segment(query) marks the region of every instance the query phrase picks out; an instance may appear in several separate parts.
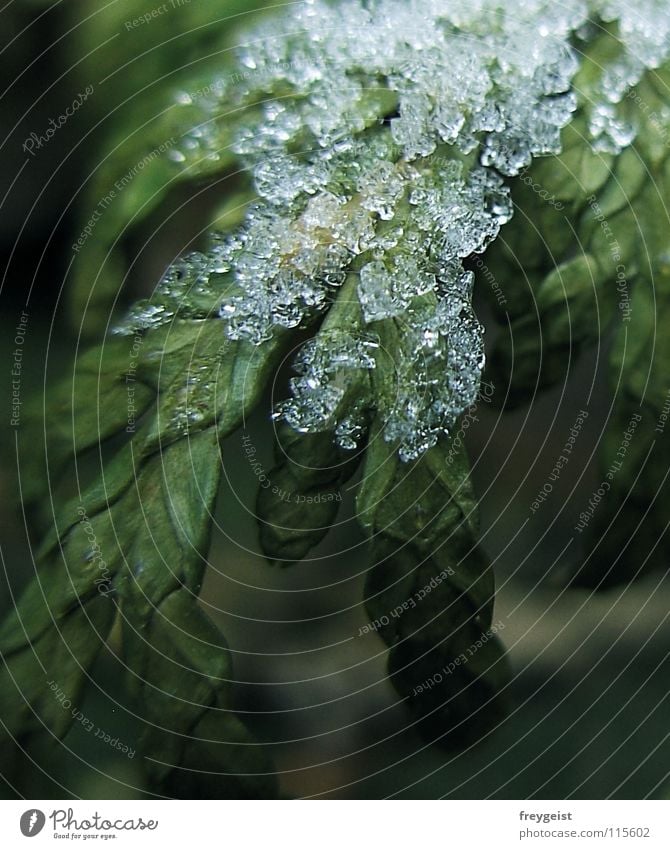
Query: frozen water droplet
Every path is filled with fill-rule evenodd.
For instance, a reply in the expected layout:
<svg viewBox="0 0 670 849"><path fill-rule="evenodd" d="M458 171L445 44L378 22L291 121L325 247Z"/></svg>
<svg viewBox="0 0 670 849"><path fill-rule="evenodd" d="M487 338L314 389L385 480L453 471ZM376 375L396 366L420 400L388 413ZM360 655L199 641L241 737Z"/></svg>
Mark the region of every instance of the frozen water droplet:
<svg viewBox="0 0 670 849"><path fill-rule="evenodd" d="M260 200L249 206L243 226L234 234L214 240L208 252L182 258L166 273L153 298L135 308L117 332L146 331L179 317L203 318L216 312L226 336L260 345L280 331L306 326L327 308L358 257L358 292L364 323L394 319L402 331L396 365L398 396L386 411L386 438L399 441L402 459L417 457L447 431L475 397L483 363L482 331L472 311L472 275L464 271L463 260L484 251L513 213L509 190L502 178L518 175L535 157L560 151L562 130L578 108L572 82L579 60L572 41L598 33L591 21L616 21L621 50L608 63L584 107L595 148L615 154L631 143L637 129L625 121L620 105L630 86L670 57L670 11L665 0L566 0L557 5L537 0L347 0L309 0L260 25L238 53L242 72L226 78L219 73L197 92L177 92L174 107L192 127L165 154L175 169L214 173L225 149L234 151L251 176ZM341 445L354 446L363 426L351 409L350 387L375 364L368 347L352 333L350 338L323 338L305 350L281 415L300 430L332 428Z"/></svg>

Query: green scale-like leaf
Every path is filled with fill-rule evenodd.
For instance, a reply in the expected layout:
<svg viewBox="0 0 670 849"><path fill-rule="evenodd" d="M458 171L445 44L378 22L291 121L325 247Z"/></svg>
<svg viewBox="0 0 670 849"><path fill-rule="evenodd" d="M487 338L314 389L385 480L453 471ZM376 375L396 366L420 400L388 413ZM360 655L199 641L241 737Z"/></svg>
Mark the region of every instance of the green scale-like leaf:
<svg viewBox="0 0 670 849"><path fill-rule="evenodd" d="M388 670L399 694L407 699L424 733L449 745L461 745L480 736L504 714L504 687L508 673L500 643L490 630L494 596L493 572L476 540L477 506L469 479L469 467L463 448L445 440L411 465L399 462L392 449L376 436L368 450L357 507L371 538L372 566L366 586L366 606L371 619L391 649Z"/></svg>
<svg viewBox="0 0 670 849"><path fill-rule="evenodd" d="M221 471L218 442L235 430L257 401L282 349L280 339L260 348L223 339L218 321L175 321L169 326L142 334L132 386L141 387L142 415L131 435L127 433L128 399L125 379L132 339L113 340L78 361L73 378L59 390L62 405L75 396L66 418L72 439L69 444L65 424L53 443L61 466L79 462L78 454L95 446L100 451L101 477L56 515L54 527L41 546L39 569L0 631L0 650L5 661L0 685L7 698L7 732L20 738L42 731L65 735L71 719L46 683L53 678L72 704L79 702L90 667L107 638L116 616L120 619L123 655L136 696L136 708L145 724L143 747L152 788L173 796L266 796L275 792L267 758L231 710L231 662L224 640L197 605ZM96 395L114 397L113 418L100 425L80 403L81 380L96 386ZM121 427L128 441L109 455L110 440Z"/></svg>

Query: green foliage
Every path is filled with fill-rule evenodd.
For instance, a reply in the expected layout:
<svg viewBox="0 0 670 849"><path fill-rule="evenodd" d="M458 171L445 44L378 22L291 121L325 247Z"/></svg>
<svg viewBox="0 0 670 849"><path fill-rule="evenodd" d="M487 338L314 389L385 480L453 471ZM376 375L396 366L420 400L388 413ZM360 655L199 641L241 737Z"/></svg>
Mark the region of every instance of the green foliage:
<svg viewBox="0 0 670 849"><path fill-rule="evenodd" d="M609 360L608 377L615 401L599 450L599 472L608 496L590 504L591 512L579 533L584 544L584 561L575 579L579 584L600 588L641 576L667 563L665 500L668 490L667 471L670 454L658 425L668 398L667 364L670 360L662 321L668 312L670 221L666 205L670 190L670 127L665 106L670 85L670 69L666 67L647 73L623 103L623 116L640 129L635 144L616 157L595 153L588 141L582 116L565 128L563 153L537 162L512 189L518 213L486 258L501 284L507 302L501 307L486 281L480 284L498 315L511 323L501 329L489 358L488 376L508 405L528 403L538 390L566 381L584 349L602 347ZM602 66L604 53L611 48L611 37L604 36L593 44L579 73L576 87L586 102ZM634 417L642 416L629 446L622 443Z"/></svg>
<svg viewBox="0 0 670 849"><path fill-rule="evenodd" d="M197 605L208 548L213 509L221 473L218 442L237 428L256 401L281 349L276 344L262 348L223 341L216 321L178 321L167 328L132 338L115 338L79 360L72 381L62 386L56 407L77 436L56 429L52 450L61 467L82 462L79 454L96 445L100 453L99 479L56 513L53 530L41 547L39 569L0 632L0 646L5 662L1 684L12 708L7 733L23 738L46 731L63 736L72 720L45 683L52 677L73 704L78 703L89 671L115 620L119 623L123 656L138 712L145 724L143 748L152 789L189 797L264 797L274 792L267 758L232 712L230 657L221 635ZM110 415L102 424L90 412L108 409L102 398L111 400ZM130 399L137 399L135 411L129 412Z"/></svg>
<svg viewBox="0 0 670 849"><path fill-rule="evenodd" d="M316 434L301 435L284 424L279 431L276 447L277 464L268 474L268 485L259 487L256 511L258 517L261 548L268 559L280 562L301 560L324 538L335 521L342 498L341 485L355 472L358 462L335 444L333 433L328 431Z"/></svg>
<svg viewBox="0 0 670 849"><path fill-rule="evenodd" d="M152 791L178 796L262 798L277 792L266 756L233 712L231 658L224 639L198 606L221 470L220 446L258 403L298 333L278 332L262 345L229 341L216 314L229 280L222 273L208 289L189 279L161 308L170 311L170 323L129 336L112 336L77 360L71 379L51 394L46 454L34 454L35 473L25 501L47 499L41 481L51 477L76 481L76 496L57 509L40 551L38 570L0 632L0 650L5 660L0 686L9 703L7 732L23 740L47 732L65 735L68 717L45 683L54 676L72 703L80 698L92 665L116 622L130 690L144 728L142 746ZM628 578L667 559L666 543L656 544L666 525L662 513L670 456L657 437L659 419L667 402L668 337L656 331L670 310L669 222L664 204L670 176L666 125L648 117L661 109L670 69L646 75L625 107L641 126L638 144L616 157L594 153L586 138L583 114L565 129L563 153L536 163L514 186L516 218L485 258L506 297L502 305L484 279L479 282L497 314L511 323L498 335L489 359L491 380L512 403L527 403L538 389L561 382L581 351L611 336L610 373L618 399L600 450L605 476L633 416L642 415L634 446L589 529L593 548L579 579L590 585ZM426 737L454 747L470 743L494 728L504 714L509 673L494 621L494 576L478 540L477 499L470 480L468 456L459 439L445 439L413 462L400 462L396 444L385 441L378 409L363 410L364 449L356 453L336 446L331 430L305 435L283 426L276 431L276 465L257 499L261 548L271 561L290 562L306 557L335 523L343 484L361 467L355 511L369 539L370 564L364 599L372 626L389 646L389 676ZM209 181L230 177L238 163L229 148L239 114L217 125L219 156L180 169L155 149L187 131L190 113L171 104L169 91L161 89L159 106L142 125L136 119L155 93L141 94L112 139L83 206L82 227L99 202L139 161L146 163L90 232L77 252L73 288L74 309L87 312L88 330L99 330L126 271L121 246L126 234L141 228L179 182L194 193ZM343 403L355 406L373 380L378 400L394 397L400 329L393 319L376 326L380 342L374 372L362 370L344 386ZM363 329L353 270L314 337ZM250 197L241 178L213 215L230 227ZM595 41L576 84L586 98L610 36ZM646 548L632 552L617 516L622 508L638 517ZM369 95L367 127L384 118L394 105L382 89ZM210 77L202 69L184 74L189 91L204 86Z"/></svg>
<svg viewBox="0 0 670 849"><path fill-rule="evenodd" d="M178 93L194 93L207 88L227 67L232 74L231 51L239 25L247 26L268 0L222 0L214 4L195 2L172 7L137 26L136 22L152 12L142 0L127 0L98 8L82 21L79 7L67 9L83 61L76 68L83 84L94 84L98 96L91 99L99 124L92 132L100 148L92 174L84 183L79 209L79 232L84 242L76 247L69 289L72 310L87 339L96 340L105 329L111 308L122 290L127 270L125 249L129 240L141 232L154 212L184 185L186 193L197 194L209 179L222 179L235 166L235 157L228 148L239 113L225 120L225 130L216 159L206 159L189 169L179 168L165 155L198 119L197 111L190 112L174 100ZM92 222L93 237L86 234ZM92 43L101 47L91 52Z"/></svg>
<svg viewBox="0 0 670 849"><path fill-rule="evenodd" d="M669 147L667 120L661 120L665 90L670 81L668 68L648 73L625 102L625 117L640 129L635 145L616 157L595 152L588 140L584 115L579 116L563 131L563 150L558 156L538 160L512 188L517 213L505 231L505 238L493 245L486 259L502 286L507 301L502 307L492 298L491 303L501 317L510 316L511 326L500 334L489 358L491 378L497 387L510 385L508 403L526 404L536 390L562 381L582 350L607 336L622 313L622 298L616 285L622 280L633 289L639 279L653 280L663 271L670 232L665 204ZM576 88L587 102L595 69L601 69L602 53L609 48L611 37L605 36L594 43L577 75ZM490 292L490 287L482 282L482 292Z"/></svg>
<svg viewBox="0 0 670 849"><path fill-rule="evenodd" d="M399 461L395 451L375 431L368 452L356 508L370 535L372 564L366 587L366 606L383 639L390 647L389 674L400 695L408 701L427 737L456 747L477 739L500 720L504 712L504 686L509 674L500 644L491 629L494 595L493 573L477 541L477 503L469 478L469 464L463 446L446 440L409 465Z"/></svg>

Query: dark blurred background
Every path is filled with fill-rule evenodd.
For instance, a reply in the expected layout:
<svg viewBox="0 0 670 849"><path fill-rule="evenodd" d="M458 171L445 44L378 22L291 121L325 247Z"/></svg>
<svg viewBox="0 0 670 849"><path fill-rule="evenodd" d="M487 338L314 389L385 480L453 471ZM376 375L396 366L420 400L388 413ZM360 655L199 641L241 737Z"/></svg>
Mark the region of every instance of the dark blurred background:
<svg viewBox="0 0 670 849"><path fill-rule="evenodd" d="M351 491L342 507L336 529L308 561L289 568L269 566L258 552L254 515L255 481L235 434L225 450L227 480L221 495L202 604L225 633L234 655L239 710L255 733L270 745L286 796L464 798L636 798L667 795L670 756L668 694L670 639L667 579L652 576L639 583L597 594L564 588L565 579L580 559L573 526L599 479L591 456L608 408L604 391L552 496L534 515L528 508L553 465L600 363L589 351L568 383L537 397L529 409L504 414L484 404L467 436L482 508L482 542L495 564L499 588L495 616L515 670L511 715L494 734L460 754L446 753L415 734L385 675L385 646L374 633L356 636L369 619L361 603L366 564L364 540L354 521ZM134 93L189 63L212 65L263 3L191 0L188 15L176 8L131 31L123 24L146 10L134 0L99 7L89 0L25 2L7 4L0 13L0 166L3 381L10 399L15 331L23 310L28 314L22 365L23 415L68 368L77 350L91 342L79 336L80 317L72 309L67 290L71 246L87 217L85 186L105 138L132 113ZM4 796L134 798L144 794L138 762L99 745L76 726L46 770L25 761L4 785ZM7 400L0 483L3 579L0 600L4 611L33 572L34 539L19 503L29 430L10 427ZM182 199L171 198L147 247L132 255L134 270L115 310L153 288L165 266L200 230L209 207L203 198L172 216ZM83 711L128 741L138 732L123 697L121 670L113 640L97 662ZM89 83L96 89L80 108L33 157L23 147L32 133L40 134ZM267 467L271 466L267 398L248 427Z"/></svg>

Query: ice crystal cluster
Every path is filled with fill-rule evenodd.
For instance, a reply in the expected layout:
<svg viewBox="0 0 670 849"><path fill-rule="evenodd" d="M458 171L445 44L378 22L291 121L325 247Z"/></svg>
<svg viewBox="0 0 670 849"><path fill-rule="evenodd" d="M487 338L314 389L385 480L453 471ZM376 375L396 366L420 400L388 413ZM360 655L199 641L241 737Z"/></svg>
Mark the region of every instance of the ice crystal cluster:
<svg viewBox="0 0 670 849"><path fill-rule="evenodd" d="M181 167L198 167L231 147L251 175L257 196L239 232L216 238L209 253L189 256L167 274L160 296L130 319L134 327L161 323L179 312L182 294L209 291L224 274L229 284L219 309L225 335L260 345L283 329L307 326L324 313L336 311L339 299L357 299L360 314L320 333L299 354L290 397L277 412L300 431L331 430L344 447L354 447L372 410L383 420L386 439L397 441L402 459L413 459L432 446L476 398L484 359L482 331L471 306L472 274L466 270L468 258L484 251L513 213L506 181L541 155L560 152L560 133L578 107L572 83L578 64L580 41L607 22L618 21L621 52L604 71L596 99L587 104L594 146L612 152L631 142L635 131L617 119L617 104L647 68L659 65L670 54L670 16L660 0L387 0L308 0L250 34L238 57L242 73L219 77L197 95L181 92L176 97L198 120L169 155ZM379 392L373 375L392 324L393 392Z"/></svg>

